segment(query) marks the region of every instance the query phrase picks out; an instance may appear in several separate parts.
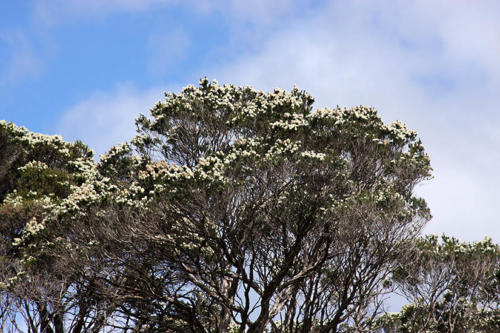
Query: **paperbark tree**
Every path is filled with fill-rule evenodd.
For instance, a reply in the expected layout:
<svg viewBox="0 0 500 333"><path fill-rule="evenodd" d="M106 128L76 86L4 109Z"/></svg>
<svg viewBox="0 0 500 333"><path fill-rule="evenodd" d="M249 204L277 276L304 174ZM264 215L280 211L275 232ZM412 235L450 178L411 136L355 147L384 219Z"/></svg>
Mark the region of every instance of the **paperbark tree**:
<svg viewBox="0 0 500 333"><path fill-rule="evenodd" d="M415 133L401 123L384 124L373 108L361 106L350 109L312 109L313 97L295 88L290 93L277 89L267 94L248 87L225 86L203 79L198 87L188 86L179 94L170 93L151 110L151 117L141 116L137 121L139 134L128 144L113 148L96 167L96 176L82 186L82 190L58 206L61 212L54 223L67 230L69 243L79 251L63 252L69 266L83 265L100 287L99 296L111 304L122 325L139 330L210 332L227 332L231 327L248 332L280 331L287 332L338 332L345 324L360 330L366 329L379 312L379 299L384 293L384 281L430 216L424 201L412 195L414 186L430 176L429 159Z"/></svg>
<svg viewBox="0 0 500 333"><path fill-rule="evenodd" d="M20 220L8 210L19 202L25 215L20 226L4 239L5 249L14 249L18 284L3 284L4 295L31 302L27 317L36 310L40 319L33 325L39 330L98 331L102 329L172 332L313 332L368 331L381 310L380 306L387 289L387 279L430 217L425 201L413 195L415 185L431 176L429 159L417 135L400 122L385 125L373 108L360 106L349 109L313 109L313 96L294 88L290 93L279 89L266 93L251 88L220 84L203 79L198 87L188 86L179 94L170 93L151 110L151 115L137 118L138 135L128 143L113 148L95 164L81 144L60 143L62 151L51 140L46 161L33 155L18 163L21 153L0 141L0 154L9 157L1 163L2 226ZM39 298L12 293L14 286L27 286L26 281L42 286L65 282L56 303L37 303ZM60 318L66 318L72 323L60 325ZM20 136L35 137L21 129ZM65 150L81 152L67 155Z"/></svg>
<svg viewBox="0 0 500 333"><path fill-rule="evenodd" d="M473 243L462 242L452 237L442 236L440 241L437 236L433 235L419 239L415 248L409 252L407 258L394 272L393 279L398 286L400 292L411 303L404 307L400 313L387 315L380 319L381 326L385 326L387 332L437 332L441 333L480 332L496 332L500 326L500 300L499 296L500 280L500 248L489 239Z"/></svg>
<svg viewBox="0 0 500 333"><path fill-rule="evenodd" d="M84 176L80 169L81 164L92 163L92 152L80 142L70 143L63 141L60 137L44 135L30 132L26 129L0 120L0 298L1 304L0 319L3 331L21 331L27 329L31 332L64 332L64 322L68 320L66 315L72 306L72 294L71 287L73 276L62 269L56 256L51 256L47 250L55 245L56 239L62 236L52 225L45 222L52 208L56 206L72 192L72 186L80 186L83 182Z"/></svg>

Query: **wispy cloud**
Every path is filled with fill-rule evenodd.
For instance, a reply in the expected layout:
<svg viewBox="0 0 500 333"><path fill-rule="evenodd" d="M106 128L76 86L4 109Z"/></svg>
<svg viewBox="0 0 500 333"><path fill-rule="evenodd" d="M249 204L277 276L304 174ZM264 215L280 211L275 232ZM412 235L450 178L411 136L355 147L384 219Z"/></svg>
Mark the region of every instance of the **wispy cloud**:
<svg viewBox="0 0 500 333"><path fill-rule="evenodd" d="M247 1L235 0L143 0L36 0L33 11L34 17L38 22L49 26L64 23L70 23L76 20L95 19L100 19L118 13L135 13L150 10L154 8L168 8L168 6L183 6L202 14L211 14L215 12L220 13L226 17L263 24L273 22L277 17L291 13L299 1L285 0L276 0L272 1L262 0Z"/></svg>
<svg viewBox="0 0 500 333"><path fill-rule="evenodd" d="M40 58L36 53L31 42L25 33L19 31L0 31L0 50L2 50L6 56L5 62L0 65L0 86L15 84L27 79L37 78L41 73L43 69L43 63Z"/></svg>
<svg viewBox="0 0 500 333"><path fill-rule="evenodd" d="M236 0L208 0L204 1L190 0L190 5L202 12L219 12L226 16L249 22L261 24L271 24L276 23L276 19L281 16L290 15L300 4L303 5L309 3L289 0L273 0L275 1L261 0L246 1Z"/></svg>
<svg viewBox="0 0 500 333"><path fill-rule="evenodd" d="M38 23L50 26L65 23L70 23L79 20L92 18L96 18L100 19L115 13L132 12L144 11L150 9L154 6L159 5L167 5L179 2L178 0L108 0L104 1L98 0L35 0L33 12L34 18Z"/></svg>
<svg viewBox="0 0 500 333"><path fill-rule="evenodd" d="M188 34L182 30L176 28L176 30L165 32L152 34L149 38L149 44L150 54L148 67L150 74L154 77L164 77L173 66L177 66L183 63L192 42Z"/></svg>
<svg viewBox="0 0 500 333"><path fill-rule="evenodd" d="M97 92L73 105L66 110L59 125L59 131L66 140L73 141L78 139L81 140L95 150L97 157L105 152L113 145L130 140L131 137L135 135L135 119L140 113L148 114L150 108L159 100L163 98L163 91L165 88L156 87L145 90L138 89L131 84L118 84L113 90L106 92Z"/></svg>

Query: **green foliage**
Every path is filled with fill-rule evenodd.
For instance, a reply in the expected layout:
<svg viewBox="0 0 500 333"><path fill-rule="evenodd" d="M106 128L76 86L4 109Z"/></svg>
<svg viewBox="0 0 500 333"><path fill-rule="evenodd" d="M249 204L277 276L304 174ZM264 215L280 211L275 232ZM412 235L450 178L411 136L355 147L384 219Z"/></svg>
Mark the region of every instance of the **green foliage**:
<svg viewBox="0 0 500 333"><path fill-rule="evenodd" d="M50 136L30 132L24 128L4 121L0 121L0 150L1 154L0 163L0 202L2 202L7 194L10 193L19 186L27 188L32 186L34 190L44 186L55 186L49 180L45 181L45 184L40 183L22 184L23 181L31 182L29 175L25 174L24 179L19 180L23 173L34 172L37 168L41 170L49 169L56 174L52 175L57 178L63 170L72 171L67 162L79 159L92 159L92 153L84 144L78 141L74 143L69 143L64 141L58 136ZM49 188L47 192L52 193ZM23 169L26 165L28 169ZM60 181L65 181L64 177ZM21 180L21 184L17 183Z"/></svg>

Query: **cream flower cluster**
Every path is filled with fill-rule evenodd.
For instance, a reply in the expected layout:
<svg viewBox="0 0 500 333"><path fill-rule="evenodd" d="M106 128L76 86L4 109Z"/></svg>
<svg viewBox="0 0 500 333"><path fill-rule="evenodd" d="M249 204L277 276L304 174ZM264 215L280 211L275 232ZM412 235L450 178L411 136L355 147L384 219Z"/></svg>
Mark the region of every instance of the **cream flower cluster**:
<svg viewBox="0 0 500 333"><path fill-rule="evenodd" d="M26 144L29 149L33 149L37 147L44 146L49 146L62 156L66 157L70 157L70 147L74 144L64 141L60 135L46 135L38 133L31 132L24 127L20 127L10 122L7 122L3 120L0 120L0 129L2 128L9 132L12 138L16 139L21 143Z"/></svg>
<svg viewBox="0 0 500 333"><path fill-rule="evenodd" d="M407 125L399 121L396 121L388 125L384 125L385 127L397 140L402 141L415 138L417 136L417 132L413 130L408 129Z"/></svg>
<svg viewBox="0 0 500 333"><path fill-rule="evenodd" d="M45 225L43 223L39 223L35 217L33 217L26 225L23 231L21 238L14 238L12 245L16 248L29 238L44 230L45 229Z"/></svg>
<svg viewBox="0 0 500 333"><path fill-rule="evenodd" d="M277 157L285 155L293 154L299 151L303 142L289 139L277 139L274 145L270 147L270 149L266 152L265 157L264 155L265 160L272 160Z"/></svg>
<svg viewBox="0 0 500 333"><path fill-rule="evenodd" d="M313 151L302 151L300 155L305 158L314 159L320 160L321 161L325 160L326 154L324 153L320 153Z"/></svg>
<svg viewBox="0 0 500 333"><path fill-rule="evenodd" d="M301 127L305 127L309 125L304 116L305 115L295 113L290 115L289 113L285 113L284 116L285 120L279 120L270 124L271 128L281 128L287 130L296 130Z"/></svg>
<svg viewBox="0 0 500 333"><path fill-rule="evenodd" d="M25 171L29 169L35 169L44 170L48 169L48 167L46 163L39 161L31 161L26 164L25 165L18 168L18 171L22 171L21 172Z"/></svg>
<svg viewBox="0 0 500 333"><path fill-rule="evenodd" d="M267 93L253 89L249 86L243 87L237 87L233 85L219 85L215 79L211 83L206 79L201 79L199 88L189 84L180 94L170 93L165 95L165 101L157 103L151 110L151 114L155 120L156 125L166 120L168 115L182 113L195 113L197 107L208 107L217 112L230 116L225 122L229 125L242 120L249 120L258 118L261 114L269 114L285 107L290 110L303 110L305 101L312 104L313 98L311 95L299 90L295 87L290 93L286 93L284 90L276 89L271 93ZM148 119L143 116L138 119L147 127L150 128L155 124Z"/></svg>
<svg viewBox="0 0 500 333"><path fill-rule="evenodd" d="M170 180L175 179L188 179L193 177L193 171L186 166L178 166L180 165L166 163L165 161L158 161L146 165L146 171L139 171L139 179L143 180L147 178L150 178L154 180L163 179L163 180L168 179Z"/></svg>

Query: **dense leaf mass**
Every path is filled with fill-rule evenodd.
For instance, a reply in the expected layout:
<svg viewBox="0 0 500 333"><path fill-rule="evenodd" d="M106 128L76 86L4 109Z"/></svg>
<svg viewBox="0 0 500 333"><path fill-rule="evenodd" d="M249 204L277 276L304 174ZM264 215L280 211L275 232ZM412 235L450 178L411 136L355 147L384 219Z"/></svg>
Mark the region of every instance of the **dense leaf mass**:
<svg viewBox="0 0 500 333"><path fill-rule="evenodd" d="M6 122L0 123L0 181L1 275L2 326L14 329L21 316L33 332L141 331L180 332L369 332L390 322L393 326L404 321L383 315L384 296L398 288L409 291L416 287L407 277L435 273L428 260L414 260L414 266L403 265L408 254L421 258L420 249L427 240L415 241L430 215L424 200L413 195L414 186L430 177L430 162L416 133L399 122L385 124L373 108L364 106L313 110L314 97L294 87L290 92L277 89L269 93L202 79L198 87L188 86L179 93L169 93L146 114L137 117L137 137L112 148L95 163L89 150L81 142L68 143L59 138L35 134Z"/></svg>

